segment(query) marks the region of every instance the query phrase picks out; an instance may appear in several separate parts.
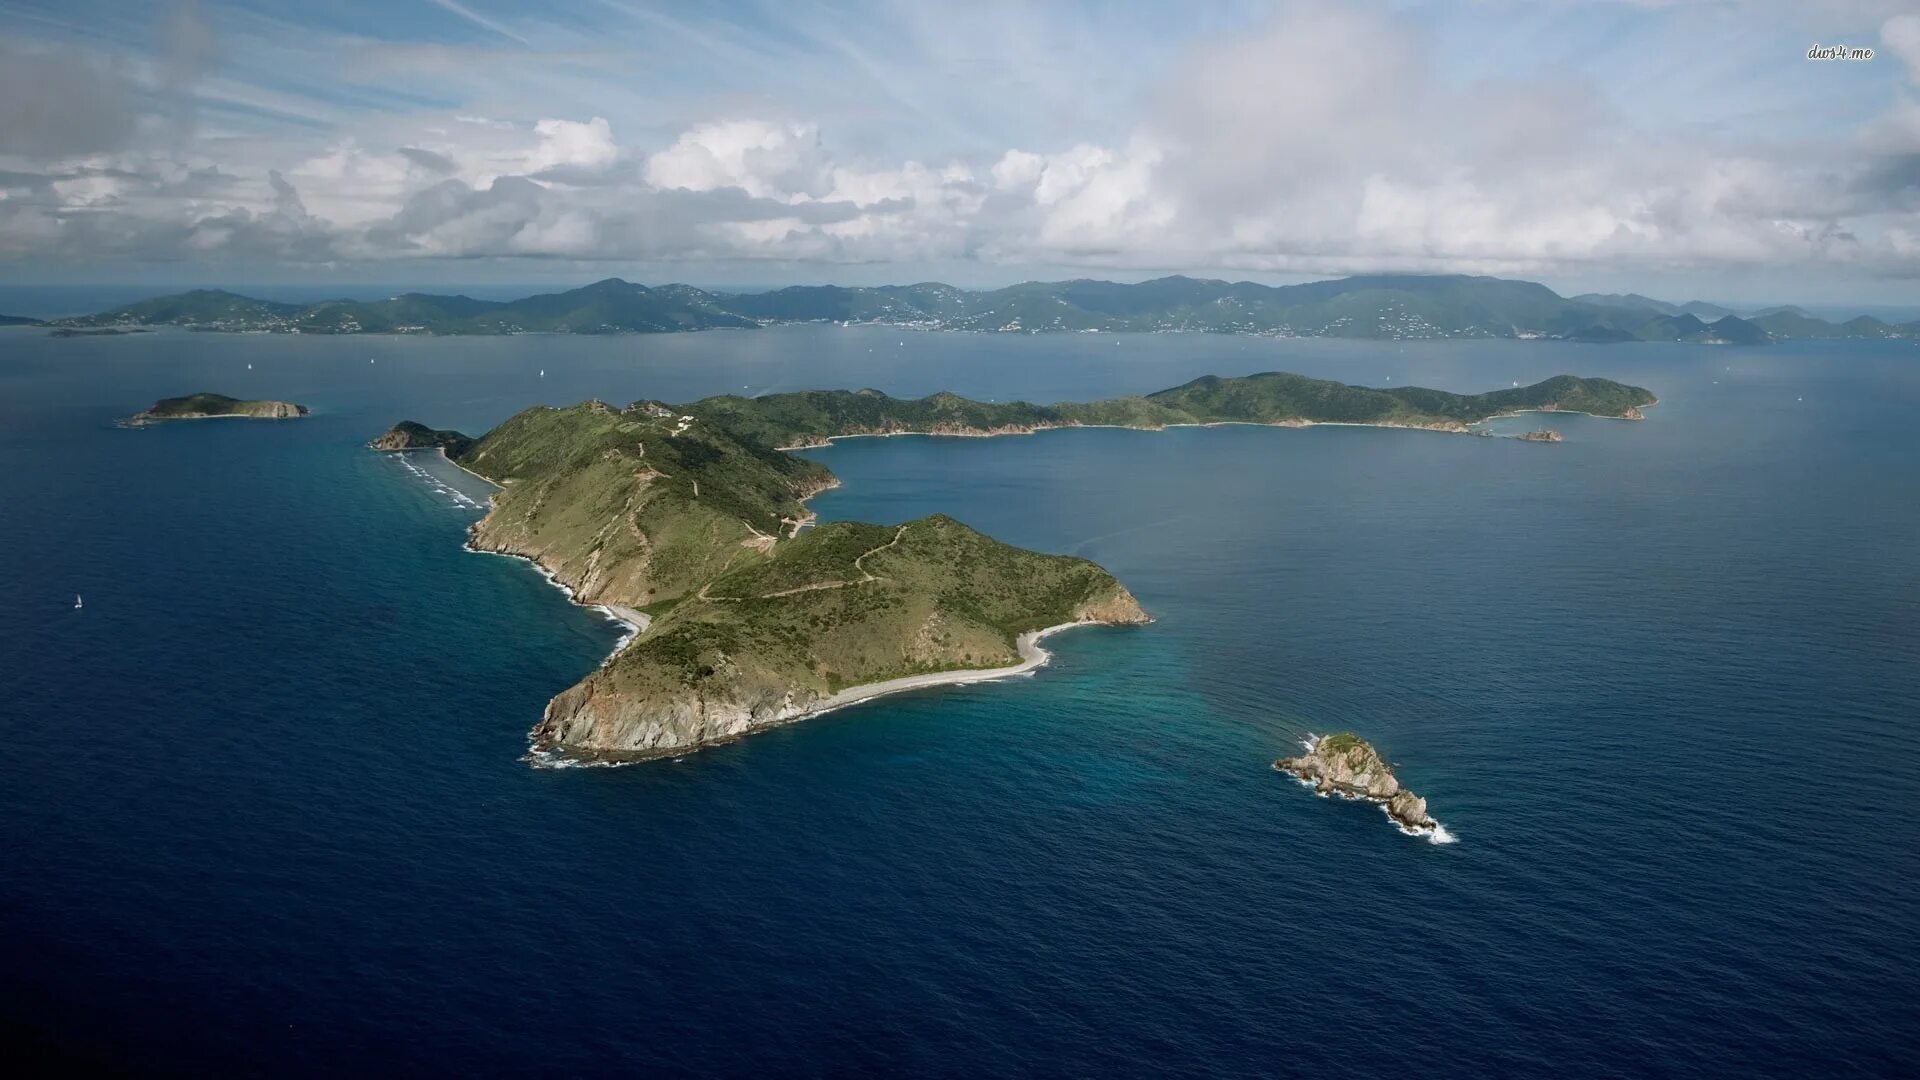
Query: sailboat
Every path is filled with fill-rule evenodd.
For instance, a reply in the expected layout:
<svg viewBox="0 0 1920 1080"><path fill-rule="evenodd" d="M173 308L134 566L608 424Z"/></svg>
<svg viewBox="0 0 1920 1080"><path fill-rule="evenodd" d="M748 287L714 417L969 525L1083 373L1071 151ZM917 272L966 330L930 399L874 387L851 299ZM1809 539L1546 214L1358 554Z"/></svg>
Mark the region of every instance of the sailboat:
<svg viewBox="0 0 1920 1080"><path fill-rule="evenodd" d="M83 602L80 595L76 594L74 609L79 611L83 606Z"/></svg>

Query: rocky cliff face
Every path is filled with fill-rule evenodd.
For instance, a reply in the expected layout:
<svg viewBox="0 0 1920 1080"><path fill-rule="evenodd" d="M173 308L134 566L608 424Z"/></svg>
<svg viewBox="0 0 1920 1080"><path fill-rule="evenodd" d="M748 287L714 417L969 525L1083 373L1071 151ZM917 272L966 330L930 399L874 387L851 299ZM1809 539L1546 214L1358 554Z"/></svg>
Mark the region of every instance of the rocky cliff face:
<svg viewBox="0 0 1920 1080"><path fill-rule="evenodd" d="M251 402L242 415L255 418L287 419L308 415L309 411L306 407L292 403L276 401Z"/></svg>
<svg viewBox="0 0 1920 1080"><path fill-rule="evenodd" d="M1312 739L1306 753L1296 758L1285 758L1274 762L1274 768L1313 784L1317 792L1371 801L1383 806L1391 819L1404 830L1413 833L1428 833L1438 828L1438 823L1429 815L1426 800L1401 787L1391 768L1370 744L1349 732Z"/></svg>
<svg viewBox="0 0 1920 1080"><path fill-rule="evenodd" d="M1074 614L1079 621L1107 625L1144 625L1152 620L1128 589L1116 584L1113 591L1106 595L1090 599L1076 608Z"/></svg>
<svg viewBox="0 0 1920 1080"><path fill-rule="evenodd" d="M680 754L804 718L820 710L828 696L815 688L794 686L745 669L730 658L722 658L715 671L698 689L687 687L672 693L635 694L622 691L608 680L588 678L551 699L530 739L537 752L615 761L634 761Z"/></svg>

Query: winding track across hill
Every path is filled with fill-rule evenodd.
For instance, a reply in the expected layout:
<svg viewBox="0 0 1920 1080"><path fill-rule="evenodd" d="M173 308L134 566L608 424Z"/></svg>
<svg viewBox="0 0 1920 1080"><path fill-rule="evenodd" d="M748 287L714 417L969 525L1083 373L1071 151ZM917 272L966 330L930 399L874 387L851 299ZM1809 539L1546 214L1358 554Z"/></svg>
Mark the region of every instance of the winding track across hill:
<svg viewBox="0 0 1920 1080"><path fill-rule="evenodd" d="M893 539L886 544L875 547L855 558L853 566L863 574L860 579L852 581L819 582L763 594L757 597L719 596L710 596L707 591L711 584L704 586L696 593L697 598L706 601L737 601L749 599L766 599L782 597L807 592L846 587L886 579L865 570L861 563L867 557L895 546L903 536L908 526L903 524L898 529Z"/></svg>

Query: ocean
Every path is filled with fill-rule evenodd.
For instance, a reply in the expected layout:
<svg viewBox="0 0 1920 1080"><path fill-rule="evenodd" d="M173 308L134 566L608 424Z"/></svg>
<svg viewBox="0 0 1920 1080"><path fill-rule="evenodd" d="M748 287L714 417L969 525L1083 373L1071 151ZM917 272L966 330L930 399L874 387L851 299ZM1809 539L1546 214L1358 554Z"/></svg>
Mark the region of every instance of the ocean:
<svg viewBox="0 0 1920 1080"><path fill-rule="evenodd" d="M1751 350L1691 346L1291 341L1214 336L1012 336L801 328L613 338L319 338L168 333L56 340L28 328L0 332L0 936L0 1022L15 1050L138 1071L778 1075L1913 1075L1920 1067L1920 843L1920 345L1798 342ZM1269 371L1474 392L1565 372L1634 381L1662 398L1643 423L1554 416L1562 445L1349 427L1066 431L1003 439L862 438L812 452L845 482L813 503L822 516L892 522L943 511L1010 543L1096 559L1129 585L1158 621L1141 629L1079 629L1048 639L1053 664L1027 677L885 698L674 761L607 769L533 769L521 757L544 702L600 662L622 628L569 602L525 563L461 549L485 487L435 458L377 456L362 444L400 418L479 432L528 405L839 387L1053 401L1152 391L1193 377ZM1402 836L1374 806L1323 799L1268 767L1305 733L1349 729L1379 745L1456 842ZM309 404L310 419L112 426L157 397L202 390Z"/></svg>

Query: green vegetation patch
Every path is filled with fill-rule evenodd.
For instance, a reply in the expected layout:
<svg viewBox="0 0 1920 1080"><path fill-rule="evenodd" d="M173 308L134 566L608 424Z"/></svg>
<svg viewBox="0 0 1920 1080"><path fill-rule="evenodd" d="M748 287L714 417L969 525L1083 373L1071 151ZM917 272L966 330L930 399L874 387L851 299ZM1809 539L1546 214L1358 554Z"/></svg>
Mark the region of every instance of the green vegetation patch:
<svg viewBox="0 0 1920 1080"><path fill-rule="evenodd" d="M727 396L706 399L685 408L747 441L780 446L804 445L839 436L911 432L961 434L1076 425L1109 425L1156 429L1172 424L1224 423L1340 423L1460 426L1522 409L1561 409L1614 417L1655 400L1649 391L1608 380L1558 376L1527 387L1470 395L1414 387L1374 389L1286 373L1263 373L1237 378L1207 376L1146 396L1040 406L1024 402L980 402L945 393L918 399L897 399L875 390L802 392L750 398Z"/></svg>

